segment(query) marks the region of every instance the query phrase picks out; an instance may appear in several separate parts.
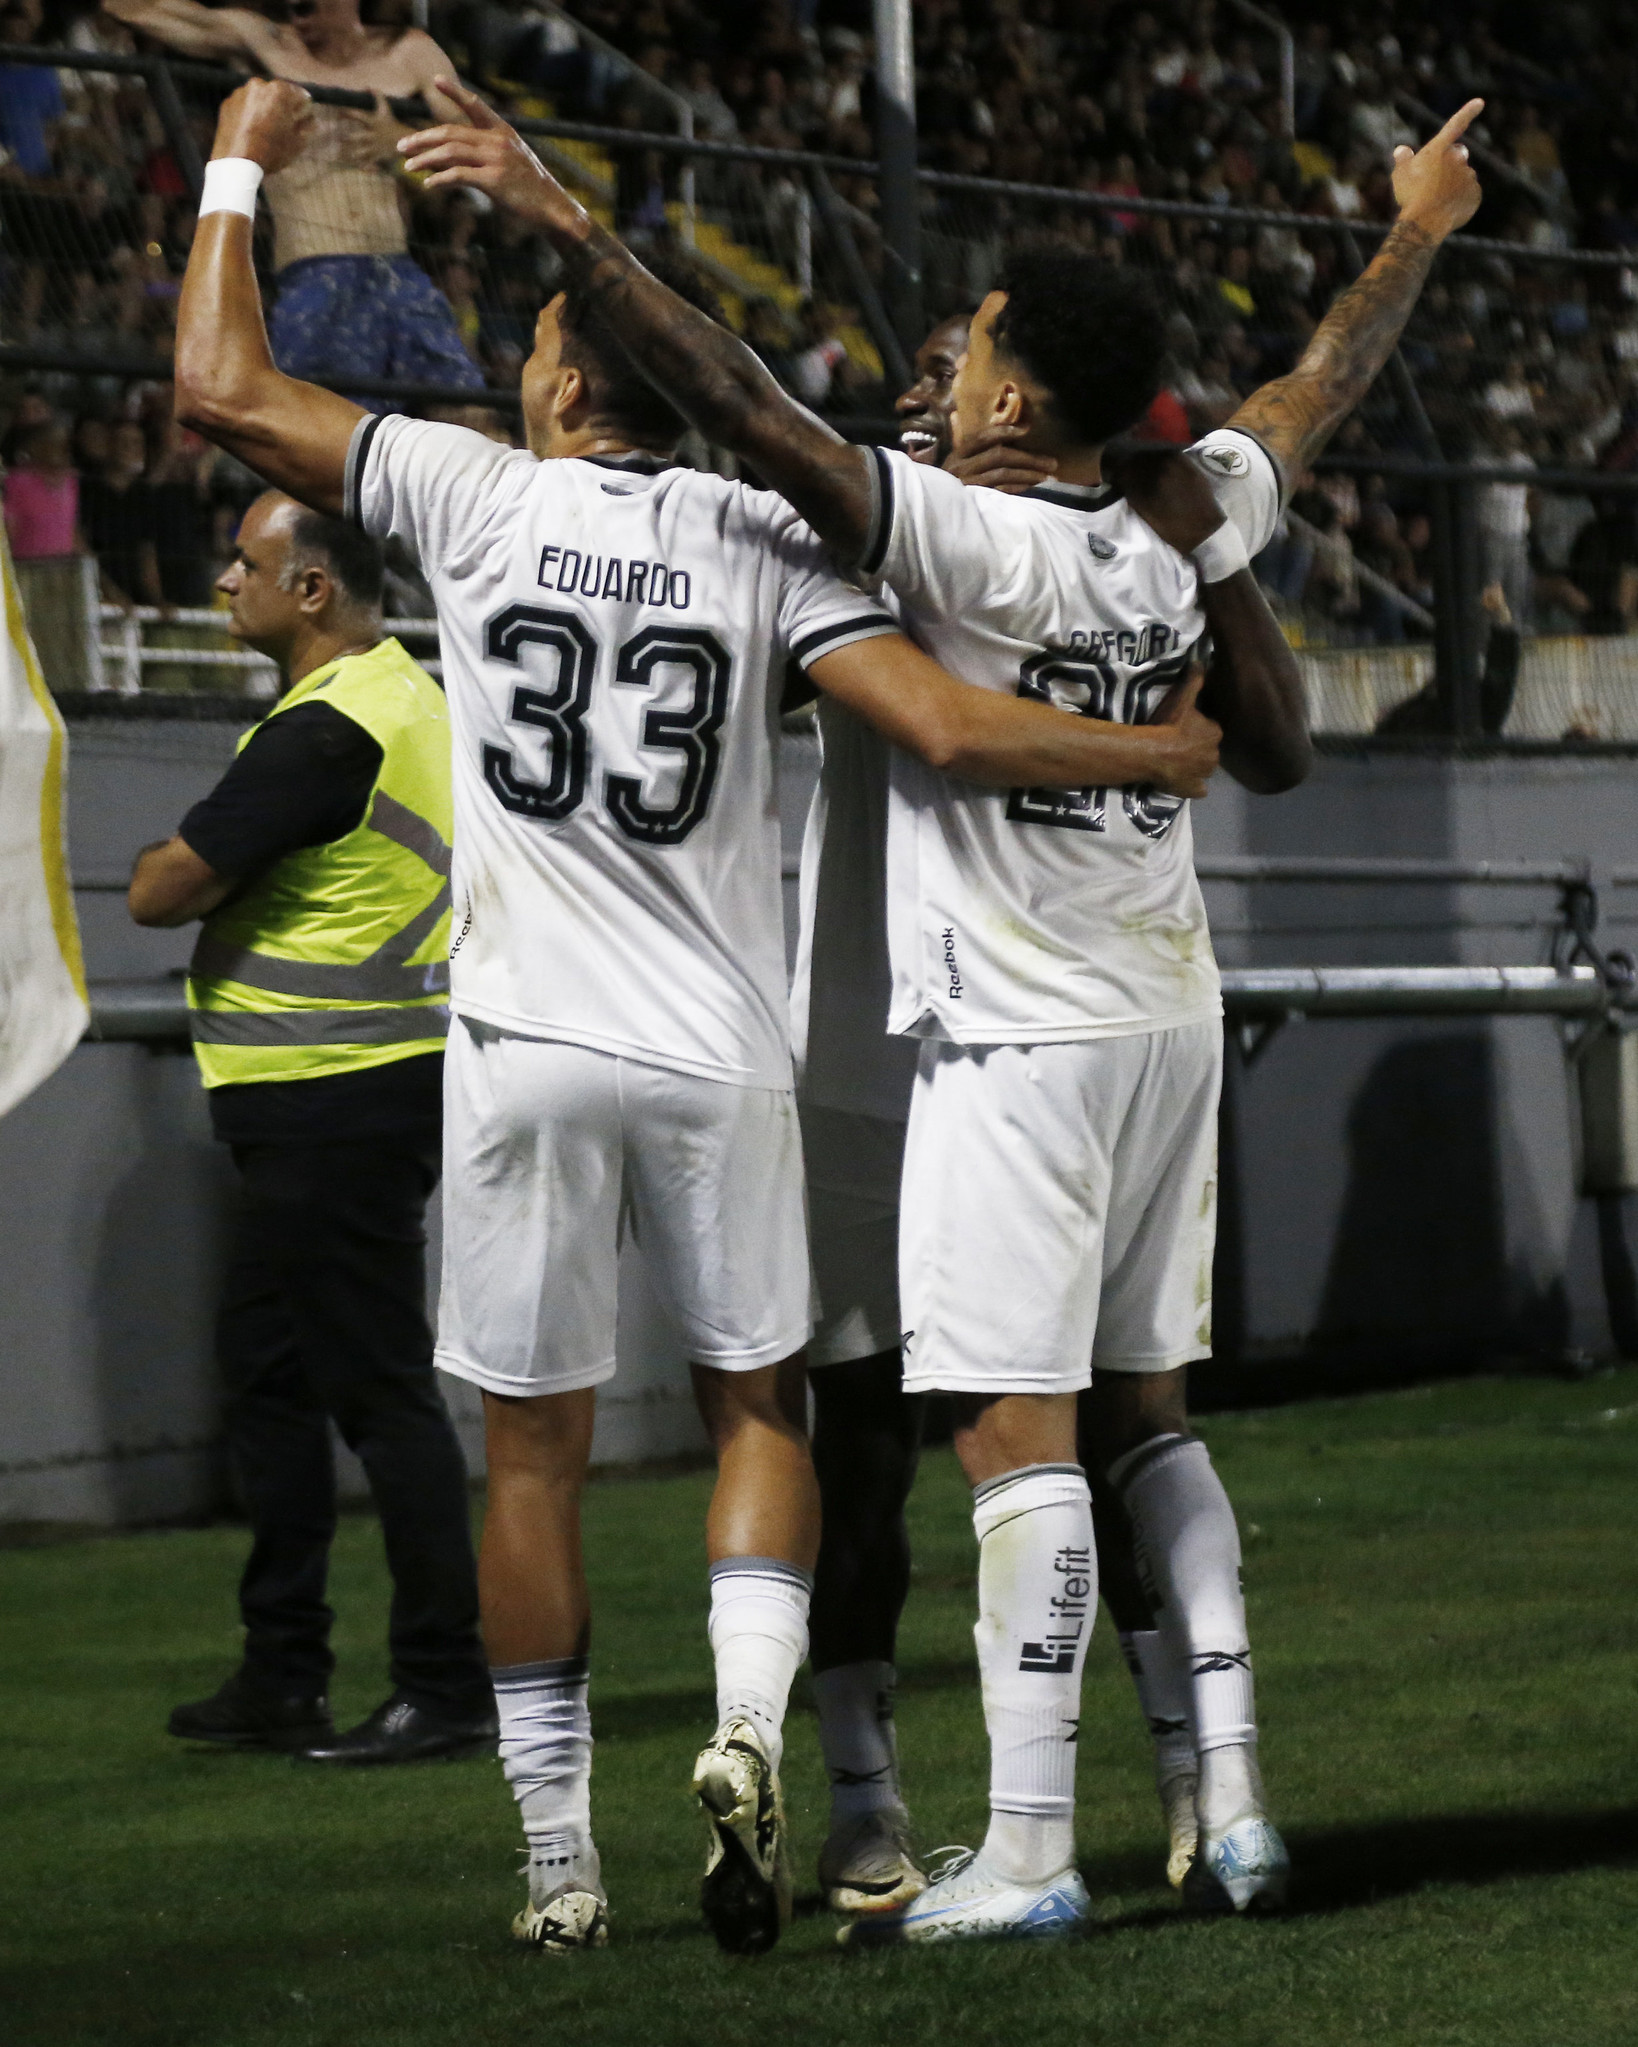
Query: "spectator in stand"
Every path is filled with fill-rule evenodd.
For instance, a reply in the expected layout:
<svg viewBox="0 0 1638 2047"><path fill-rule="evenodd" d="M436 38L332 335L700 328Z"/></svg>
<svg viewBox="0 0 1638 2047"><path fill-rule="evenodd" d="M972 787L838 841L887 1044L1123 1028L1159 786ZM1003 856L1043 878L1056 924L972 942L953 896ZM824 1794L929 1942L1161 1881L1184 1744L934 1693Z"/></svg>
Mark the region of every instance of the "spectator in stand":
<svg viewBox="0 0 1638 2047"><path fill-rule="evenodd" d="M379 96L375 115L315 107L311 141L294 163L267 179L262 192L273 215L278 289L269 324L272 347L282 369L319 382L352 375L481 389L482 378L462 344L448 304L408 253L395 176L397 137L404 132ZM420 28L370 28L359 19L358 0L294 0L288 26L245 8L202 6L195 0L103 0L107 14L183 54L250 65L267 74L392 96L423 95L437 120L464 120L458 108L438 97L433 81L455 69L446 54Z"/></svg>
<svg viewBox="0 0 1638 2047"><path fill-rule="evenodd" d="M81 523L88 545L98 560L103 600L130 609L140 605L160 606L164 601L155 542L151 494L145 479L147 450L142 427L126 420L111 429L108 460L100 472L81 480Z"/></svg>
<svg viewBox="0 0 1638 2047"><path fill-rule="evenodd" d="M838 324L835 309L808 301L800 309L800 329L791 362L789 388L807 403L817 407L854 388L858 381L845 346L836 330Z"/></svg>
<svg viewBox="0 0 1638 2047"><path fill-rule="evenodd" d="M48 64L0 64L0 142L8 153L7 167L33 179L50 179L55 173L53 150L57 128L66 110L56 71ZM24 7L13 7L0 14L0 41L13 45L33 44L39 16Z"/></svg>
<svg viewBox="0 0 1638 2047"><path fill-rule="evenodd" d="M1515 356L1506 362L1502 375L1489 383L1483 395L1484 409L1497 421L1530 419L1535 413L1535 399L1521 359Z"/></svg>
<svg viewBox="0 0 1638 2047"><path fill-rule="evenodd" d="M1638 629L1638 542L1630 499L1607 497L1598 502L1596 514L1580 531L1572 548L1569 569L1573 583L1589 600L1583 629L1594 634L1626 634Z"/></svg>
<svg viewBox="0 0 1638 2047"><path fill-rule="evenodd" d="M1523 630L1530 616L1532 595L1530 487L1521 481L1487 484L1479 493L1478 519L1484 583L1500 585L1506 597L1508 608ZM1524 469L1535 467L1516 424L1504 419L1494 428L1489 453L1480 458L1481 467Z"/></svg>
<svg viewBox="0 0 1638 2047"><path fill-rule="evenodd" d="M71 556L81 551L79 527L79 485L68 428L56 420L32 428L22 442L20 461L4 478L4 516L12 557L20 563Z"/></svg>

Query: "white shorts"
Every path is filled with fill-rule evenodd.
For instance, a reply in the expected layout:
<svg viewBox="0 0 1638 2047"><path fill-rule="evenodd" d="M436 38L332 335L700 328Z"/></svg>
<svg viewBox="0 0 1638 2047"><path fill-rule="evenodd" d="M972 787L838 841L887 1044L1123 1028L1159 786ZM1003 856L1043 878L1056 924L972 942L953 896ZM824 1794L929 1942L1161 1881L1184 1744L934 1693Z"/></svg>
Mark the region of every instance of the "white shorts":
<svg viewBox="0 0 1638 2047"><path fill-rule="evenodd" d="M932 1040L922 1050L906 1142L899 1277L906 1330L905 1389L1048 1394L1084 1389L1093 1371L1162 1372L1209 1355L1216 1198L1216 1119L1221 1070L1221 1025L1215 1021L1136 1036L1038 1045L963 1046Z"/></svg>
<svg viewBox="0 0 1638 2047"><path fill-rule="evenodd" d="M807 1349L810 1367L849 1362L898 1349L901 1333L898 1275L899 1202L906 1124L863 1113L804 1104L800 1106L816 1299L816 1327Z"/></svg>
<svg viewBox="0 0 1638 2047"><path fill-rule="evenodd" d="M655 1291L693 1360L722 1369L750 1371L800 1351L812 1326L799 1127L792 1094L707 1080L569 1043L537 1040L457 1017L449 1033L445 1084L443 1260L437 1362L442 1369L495 1393L529 1397L597 1385L614 1373L618 1251L623 1224L629 1216Z"/></svg>

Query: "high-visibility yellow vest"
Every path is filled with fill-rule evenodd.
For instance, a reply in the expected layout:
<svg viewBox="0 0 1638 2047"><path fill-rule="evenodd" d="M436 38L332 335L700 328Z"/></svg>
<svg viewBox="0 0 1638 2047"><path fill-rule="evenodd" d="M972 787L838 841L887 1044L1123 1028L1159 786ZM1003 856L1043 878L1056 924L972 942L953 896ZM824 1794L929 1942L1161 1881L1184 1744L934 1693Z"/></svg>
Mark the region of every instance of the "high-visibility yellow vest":
<svg viewBox="0 0 1638 2047"><path fill-rule="evenodd" d="M366 654L344 657L304 677L269 715L275 717L301 703L324 702L362 726L382 747L382 765L360 825L337 841L296 851L280 860L206 918L190 966L188 993L195 1050L205 1086L310 1079L441 1050L447 1029L450 840L452 836L450 730L444 693L394 638L386 638Z"/></svg>

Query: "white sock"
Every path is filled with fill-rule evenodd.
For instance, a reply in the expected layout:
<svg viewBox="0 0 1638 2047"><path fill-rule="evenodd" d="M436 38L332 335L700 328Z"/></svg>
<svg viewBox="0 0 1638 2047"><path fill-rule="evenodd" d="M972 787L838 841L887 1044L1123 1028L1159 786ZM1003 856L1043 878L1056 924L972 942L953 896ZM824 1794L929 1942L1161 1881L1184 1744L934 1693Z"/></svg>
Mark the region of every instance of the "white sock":
<svg viewBox="0 0 1638 2047"><path fill-rule="evenodd" d="M599 1859L591 1838L589 1784L593 1748L588 1703L588 1658L581 1656L490 1669L499 1713L501 1757L504 1771L519 1806L530 1853L531 1894L538 1905L564 1884L601 1893Z"/></svg>
<svg viewBox="0 0 1638 2047"><path fill-rule="evenodd" d="M1201 1769L1197 1806L1202 1828L1217 1832L1263 1798L1255 1754L1257 1737L1250 1653L1240 1578L1241 1550L1233 1510L1204 1443L1187 1435L1163 1434L1138 1447L1110 1467L1132 1522L1144 1582L1154 1603L1158 1630L1190 1672L1191 1720Z"/></svg>
<svg viewBox="0 0 1638 2047"><path fill-rule="evenodd" d="M1021 1468L974 1489L974 1524L980 1547L978 1623L975 1628L985 1717L991 1745L991 1821L982 1852L988 1866L1017 1883L1043 1883L1068 1867L1074 1860L1074 1783L1082 1672L1097 1602L1096 1564L1088 1483L1077 1465L1042 1464Z"/></svg>
<svg viewBox="0 0 1638 2047"><path fill-rule="evenodd" d="M830 1783L832 1822L874 1811L905 1812L899 1783L894 1711L896 1672L891 1662L864 1660L816 1673L813 1680L823 1754Z"/></svg>
<svg viewBox="0 0 1638 2047"><path fill-rule="evenodd" d="M811 1574L784 1560L764 1557L731 1557L712 1564L709 1638L716 1662L718 1725L735 1716L749 1719L759 1732L776 1771L782 1758L783 1726L791 1683L807 1654L809 1609L813 1582Z"/></svg>
<svg viewBox="0 0 1638 2047"><path fill-rule="evenodd" d="M1153 1741L1157 1782L1163 1784L1181 1775L1196 1776L1198 1767L1192 1727L1192 1685L1188 1665L1172 1655L1160 1631L1121 1631L1118 1640Z"/></svg>

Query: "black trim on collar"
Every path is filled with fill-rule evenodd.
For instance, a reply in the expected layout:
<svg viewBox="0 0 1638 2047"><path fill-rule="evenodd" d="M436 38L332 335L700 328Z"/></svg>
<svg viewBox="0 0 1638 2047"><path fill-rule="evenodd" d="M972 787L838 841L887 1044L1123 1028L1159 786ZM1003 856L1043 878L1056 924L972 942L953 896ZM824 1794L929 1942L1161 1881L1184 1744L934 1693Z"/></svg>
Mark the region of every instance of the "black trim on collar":
<svg viewBox="0 0 1638 2047"><path fill-rule="evenodd" d="M1119 494L1111 484L1085 485L1042 483L1021 494L1027 498L1052 504L1059 507L1088 513L1103 510L1118 501Z"/></svg>
<svg viewBox="0 0 1638 2047"><path fill-rule="evenodd" d="M648 451L634 450L621 455L595 454L578 458L599 467L650 475L658 475L669 469L679 466L674 459L659 456Z"/></svg>

